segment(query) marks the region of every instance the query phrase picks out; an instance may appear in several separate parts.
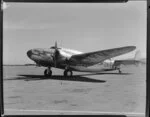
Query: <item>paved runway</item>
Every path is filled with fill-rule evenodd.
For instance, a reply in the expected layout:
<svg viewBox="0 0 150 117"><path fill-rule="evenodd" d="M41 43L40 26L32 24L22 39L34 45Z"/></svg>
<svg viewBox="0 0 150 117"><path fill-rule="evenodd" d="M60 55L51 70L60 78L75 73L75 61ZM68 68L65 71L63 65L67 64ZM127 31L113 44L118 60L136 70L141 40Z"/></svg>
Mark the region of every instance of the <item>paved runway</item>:
<svg viewBox="0 0 150 117"><path fill-rule="evenodd" d="M49 78L46 78L42 75L45 68L39 67L35 68L34 66L4 66L4 104L5 114L103 114L107 112L111 114L123 114L144 116L145 111L146 87L146 65L140 65L139 67L133 66L122 66L123 74L118 74L118 71L108 72L96 74L92 73L87 73L73 72L75 77L67 78L63 77L63 70L56 69L52 69L53 71L53 77Z"/></svg>

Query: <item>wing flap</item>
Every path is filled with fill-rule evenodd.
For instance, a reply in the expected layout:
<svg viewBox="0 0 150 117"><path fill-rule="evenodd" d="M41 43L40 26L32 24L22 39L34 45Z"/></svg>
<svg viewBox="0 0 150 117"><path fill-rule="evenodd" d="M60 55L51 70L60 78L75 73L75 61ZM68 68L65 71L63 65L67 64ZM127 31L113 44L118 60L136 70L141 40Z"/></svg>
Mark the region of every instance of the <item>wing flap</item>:
<svg viewBox="0 0 150 117"><path fill-rule="evenodd" d="M69 64L74 65L80 65L89 66L102 62L107 59L111 59L110 58L118 56L129 52L134 50L136 47L134 46L125 46L127 47L123 47L111 49L99 51L86 53L82 54L73 55L69 60Z"/></svg>

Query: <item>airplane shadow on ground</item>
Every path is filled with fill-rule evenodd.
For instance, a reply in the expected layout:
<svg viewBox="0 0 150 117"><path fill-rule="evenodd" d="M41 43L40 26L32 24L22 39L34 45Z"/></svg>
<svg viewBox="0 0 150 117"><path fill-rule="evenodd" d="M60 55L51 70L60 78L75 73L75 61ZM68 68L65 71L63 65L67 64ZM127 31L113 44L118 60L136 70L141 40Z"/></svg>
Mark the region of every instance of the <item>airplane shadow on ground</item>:
<svg viewBox="0 0 150 117"><path fill-rule="evenodd" d="M15 79L18 80L23 80L28 81L43 80L58 80L69 81L84 82L98 83L102 83L107 82L105 80L101 80L89 78L88 77L78 76L75 75L71 77L65 77L61 75L54 75L50 77L46 77L42 75L25 75L21 74L23 75L19 75L17 76L22 76Z"/></svg>
<svg viewBox="0 0 150 117"><path fill-rule="evenodd" d="M132 73L90 73L86 74L76 75L77 76L84 76L97 75L130 75Z"/></svg>
<svg viewBox="0 0 150 117"><path fill-rule="evenodd" d="M71 77L65 77L61 75L54 75L50 77L46 77L42 75L28 75L22 74L18 75L18 77L7 79L4 80L23 80L28 81L43 80L60 80L69 81L84 82L99 83L105 83L106 81L104 80L94 79L86 77L84 76L95 75L106 75L104 74L109 75L128 75L131 73L124 73L120 74L116 73L92 73L90 74L91 73L87 74L74 75Z"/></svg>

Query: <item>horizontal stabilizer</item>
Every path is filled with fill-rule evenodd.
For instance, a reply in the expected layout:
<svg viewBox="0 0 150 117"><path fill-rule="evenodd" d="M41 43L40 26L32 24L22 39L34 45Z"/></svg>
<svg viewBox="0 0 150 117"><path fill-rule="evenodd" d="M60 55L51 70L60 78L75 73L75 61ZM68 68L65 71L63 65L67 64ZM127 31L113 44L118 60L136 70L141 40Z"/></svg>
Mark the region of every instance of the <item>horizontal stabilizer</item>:
<svg viewBox="0 0 150 117"><path fill-rule="evenodd" d="M137 65L141 62L137 60L117 60L115 61L113 66L127 65Z"/></svg>

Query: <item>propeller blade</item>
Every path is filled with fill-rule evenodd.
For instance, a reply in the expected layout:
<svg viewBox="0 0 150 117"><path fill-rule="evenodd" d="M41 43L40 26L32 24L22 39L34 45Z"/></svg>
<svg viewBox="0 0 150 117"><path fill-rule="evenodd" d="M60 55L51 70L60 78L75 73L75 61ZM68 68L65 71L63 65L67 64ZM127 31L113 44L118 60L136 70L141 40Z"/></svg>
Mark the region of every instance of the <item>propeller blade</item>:
<svg viewBox="0 0 150 117"><path fill-rule="evenodd" d="M59 51L57 47L57 42L55 42L55 49L53 57L54 56L53 60L54 58L54 66L57 67L57 60L59 53Z"/></svg>
<svg viewBox="0 0 150 117"><path fill-rule="evenodd" d="M55 43L55 49L57 49L57 40Z"/></svg>

